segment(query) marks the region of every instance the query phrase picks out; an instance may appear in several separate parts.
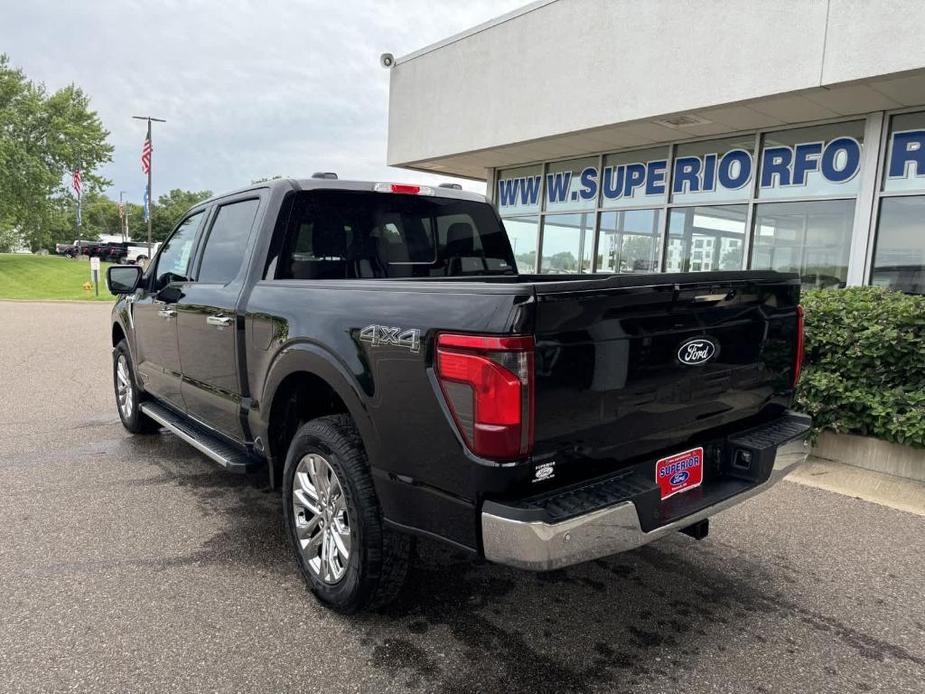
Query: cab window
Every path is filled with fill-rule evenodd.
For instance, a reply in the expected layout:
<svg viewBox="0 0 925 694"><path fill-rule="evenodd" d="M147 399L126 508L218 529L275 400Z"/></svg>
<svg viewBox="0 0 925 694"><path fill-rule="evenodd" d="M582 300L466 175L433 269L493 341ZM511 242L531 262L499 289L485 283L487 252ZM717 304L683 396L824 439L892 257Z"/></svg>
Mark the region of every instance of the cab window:
<svg viewBox="0 0 925 694"><path fill-rule="evenodd" d="M203 217L203 212L198 212L184 219L165 243L159 254L154 274L154 291L158 291L173 282L188 282L191 257L196 234Z"/></svg>

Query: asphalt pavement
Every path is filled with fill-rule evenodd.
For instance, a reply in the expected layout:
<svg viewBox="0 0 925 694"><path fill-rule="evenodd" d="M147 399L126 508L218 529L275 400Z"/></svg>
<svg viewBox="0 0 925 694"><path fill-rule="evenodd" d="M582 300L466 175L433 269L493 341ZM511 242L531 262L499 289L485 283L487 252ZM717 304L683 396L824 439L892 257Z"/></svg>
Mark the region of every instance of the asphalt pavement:
<svg viewBox="0 0 925 694"><path fill-rule="evenodd" d="M306 591L285 542L279 494L267 490L263 476L235 476L224 472L170 434L134 438L121 429L112 395L108 305L0 302L0 692L52 691L549 692L925 692L925 517L789 481L713 519L710 537L700 542L679 534L630 553L548 574L526 573L471 560L434 543L420 543L411 581L397 604L380 613L343 618L320 607Z"/></svg>

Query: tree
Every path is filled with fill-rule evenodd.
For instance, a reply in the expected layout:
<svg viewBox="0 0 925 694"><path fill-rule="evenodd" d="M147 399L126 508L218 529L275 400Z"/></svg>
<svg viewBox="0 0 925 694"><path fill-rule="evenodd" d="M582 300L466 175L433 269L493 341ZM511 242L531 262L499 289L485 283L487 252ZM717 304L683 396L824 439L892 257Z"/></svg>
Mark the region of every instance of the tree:
<svg viewBox="0 0 925 694"><path fill-rule="evenodd" d="M548 259L544 258L544 265L550 269L562 271L573 271L577 270L578 264L576 256L570 251L564 251L553 254Z"/></svg>
<svg viewBox="0 0 925 694"><path fill-rule="evenodd" d="M174 189L165 195L161 195L154 206L152 218L152 240L157 242L165 240L187 210L196 204L212 196L212 191L202 191L196 192ZM139 225L144 228L143 219L139 219L133 232L133 238L141 240L146 240L146 229L140 229Z"/></svg>
<svg viewBox="0 0 925 694"><path fill-rule="evenodd" d="M49 245L57 227L73 169L80 167L85 185L103 187L107 182L94 173L100 165L111 160L113 148L107 141L108 134L96 113L89 108L90 100L79 87L72 84L50 94L43 84L30 81L20 69L11 66L7 55L0 53L0 229L20 229L25 242L34 249Z"/></svg>
<svg viewBox="0 0 925 694"><path fill-rule="evenodd" d="M533 273L536 265L536 251L534 250L526 253L522 253L516 256L516 260L519 272Z"/></svg>

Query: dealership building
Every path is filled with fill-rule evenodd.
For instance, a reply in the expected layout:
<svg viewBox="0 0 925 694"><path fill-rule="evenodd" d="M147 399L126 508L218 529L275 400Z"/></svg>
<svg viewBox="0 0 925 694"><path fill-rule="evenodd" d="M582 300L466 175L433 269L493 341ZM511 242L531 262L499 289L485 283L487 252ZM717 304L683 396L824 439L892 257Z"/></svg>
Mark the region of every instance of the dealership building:
<svg viewBox="0 0 925 694"><path fill-rule="evenodd" d="M925 26L925 1L783 0L774 3L666 0L542 0L396 60L390 76L389 164L424 171L483 180L505 222L521 272L636 273L753 268L800 272L806 286L830 287L871 284L925 294L925 45L915 27Z"/></svg>

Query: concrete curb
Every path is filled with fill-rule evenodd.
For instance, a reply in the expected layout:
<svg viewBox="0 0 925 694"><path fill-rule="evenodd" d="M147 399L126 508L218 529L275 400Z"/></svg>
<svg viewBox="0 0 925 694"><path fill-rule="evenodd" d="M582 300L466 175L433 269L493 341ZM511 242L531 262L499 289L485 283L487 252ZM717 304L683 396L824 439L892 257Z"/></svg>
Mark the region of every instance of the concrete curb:
<svg viewBox="0 0 925 694"><path fill-rule="evenodd" d="M811 457L805 464L799 467L786 477L787 481L842 494L925 517L925 483L902 478L847 465Z"/></svg>
<svg viewBox="0 0 925 694"><path fill-rule="evenodd" d="M912 448L873 438L848 434L838 434L827 431L822 433L812 451L814 457L845 464L872 471L925 483L925 449Z"/></svg>

